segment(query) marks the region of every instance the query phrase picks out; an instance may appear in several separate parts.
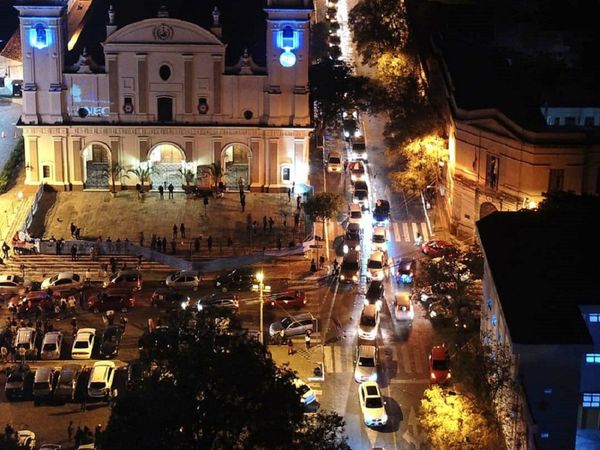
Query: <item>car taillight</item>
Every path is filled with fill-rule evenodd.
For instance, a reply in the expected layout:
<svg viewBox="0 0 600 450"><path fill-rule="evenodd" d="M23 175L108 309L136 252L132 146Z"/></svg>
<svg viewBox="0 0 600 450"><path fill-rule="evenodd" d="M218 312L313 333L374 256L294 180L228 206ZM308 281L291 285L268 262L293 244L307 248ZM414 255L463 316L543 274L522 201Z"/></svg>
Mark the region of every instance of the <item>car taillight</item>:
<svg viewBox="0 0 600 450"><path fill-rule="evenodd" d="M130 303L132 306L135 305L135 298L131 297L133 298L130 298Z"/></svg>

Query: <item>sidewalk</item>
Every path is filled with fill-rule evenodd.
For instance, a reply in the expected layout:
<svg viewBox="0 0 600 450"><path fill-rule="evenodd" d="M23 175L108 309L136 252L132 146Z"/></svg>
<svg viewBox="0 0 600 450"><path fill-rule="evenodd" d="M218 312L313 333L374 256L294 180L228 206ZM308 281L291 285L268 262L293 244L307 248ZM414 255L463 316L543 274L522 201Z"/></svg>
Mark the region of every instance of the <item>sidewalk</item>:
<svg viewBox="0 0 600 450"><path fill-rule="evenodd" d="M269 345L268 349L274 361L278 367L288 368L297 373L298 377L306 382L311 381L323 381L322 377L315 377L315 368L320 367L323 371L323 348L320 343L316 343L317 339L315 339L313 334L313 341L310 350L306 350L303 337L293 339L294 347L294 353L288 356L288 349L287 345Z"/></svg>

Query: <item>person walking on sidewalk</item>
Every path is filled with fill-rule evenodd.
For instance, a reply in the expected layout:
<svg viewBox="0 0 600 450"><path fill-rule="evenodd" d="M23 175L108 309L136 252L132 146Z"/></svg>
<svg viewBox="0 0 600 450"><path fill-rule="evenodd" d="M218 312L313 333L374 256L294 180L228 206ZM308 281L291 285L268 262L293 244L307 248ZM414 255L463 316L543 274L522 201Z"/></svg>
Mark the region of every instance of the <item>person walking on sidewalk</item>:
<svg viewBox="0 0 600 450"><path fill-rule="evenodd" d="M9 252L10 248L6 242L3 242L2 248L3 256L4 259L7 260L9 259Z"/></svg>
<svg viewBox="0 0 600 450"><path fill-rule="evenodd" d="M184 223L181 223L180 228L180 232L181 238L185 239L186 237L186 231Z"/></svg>
<svg viewBox="0 0 600 450"><path fill-rule="evenodd" d="M287 194L288 196L288 203L291 202L291 197L292 191L291 193L291 188L288 188Z"/></svg>
<svg viewBox="0 0 600 450"><path fill-rule="evenodd" d="M268 221L269 225L269 232L272 232L273 230L274 221L272 217L269 217Z"/></svg>
<svg viewBox="0 0 600 450"><path fill-rule="evenodd" d="M263 232L266 232L268 223L267 216L264 216L263 219Z"/></svg>
<svg viewBox="0 0 600 450"><path fill-rule="evenodd" d="M73 422L74 421L70 420L68 425L67 428L68 441L71 442L71 441L73 437Z"/></svg>
<svg viewBox="0 0 600 450"><path fill-rule="evenodd" d="M301 202L302 198L301 195L298 195L296 199L297 205L297 209L300 209L301 207Z"/></svg>
<svg viewBox="0 0 600 450"><path fill-rule="evenodd" d="M310 331L307 330L305 336L305 344L307 352L309 352L311 347L311 340Z"/></svg>
<svg viewBox="0 0 600 450"><path fill-rule="evenodd" d="M176 224L174 224L172 230L173 230L172 233L173 239L177 239L178 232L178 228Z"/></svg>
<svg viewBox="0 0 600 450"><path fill-rule="evenodd" d="M288 339L287 343L288 351L288 355L292 355L294 354L293 343L292 339Z"/></svg>
<svg viewBox="0 0 600 450"><path fill-rule="evenodd" d="M310 267L310 271L313 273L315 273L317 270L315 259L313 258L311 261Z"/></svg>
<svg viewBox="0 0 600 450"><path fill-rule="evenodd" d="M246 198L244 193L242 193L240 197L241 212L245 212Z"/></svg>
<svg viewBox="0 0 600 450"><path fill-rule="evenodd" d="M173 199L174 198L173 196L174 188L172 184L169 184L168 189L168 197L169 199Z"/></svg>
<svg viewBox="0 0 600 450"><path fill-rule="evenodd" d="M73 261L77 261L77 247L74 243L71 248L71 260Z"/></svg>
<svg viewBox="0 0 600 450"><path fill-rule="evenodd" d="M166 236L163 236L162 241L162 252L165 253L167 252L167 241Z"/></svg>
<svg viewBox="0 0 600 450"><path fill-rule="evenodd" d="M208 239L207 240L207 245L209 253L210 254L212 249L213 241L212 235L209 235Z"/></svg>
<svg viewBox="0 0 600 450"><path fill-rule="evenodd" d="M162 185L159 185L158 192L159 190L159 197L162 201L164 198L164 189Z"/></svg>

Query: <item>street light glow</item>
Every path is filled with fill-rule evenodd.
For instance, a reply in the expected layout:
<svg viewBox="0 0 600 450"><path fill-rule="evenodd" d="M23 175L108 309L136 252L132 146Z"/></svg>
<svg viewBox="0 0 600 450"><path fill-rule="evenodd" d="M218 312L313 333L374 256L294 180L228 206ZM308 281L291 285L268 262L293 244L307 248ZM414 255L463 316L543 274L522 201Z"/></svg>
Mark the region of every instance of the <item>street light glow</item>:
<svg viewBox="0 0 600 450"><path fill-rule="evenodd" d="M264 280L264 273L261 271L256 273L256 278L259 283L262 283Z"/></svg>

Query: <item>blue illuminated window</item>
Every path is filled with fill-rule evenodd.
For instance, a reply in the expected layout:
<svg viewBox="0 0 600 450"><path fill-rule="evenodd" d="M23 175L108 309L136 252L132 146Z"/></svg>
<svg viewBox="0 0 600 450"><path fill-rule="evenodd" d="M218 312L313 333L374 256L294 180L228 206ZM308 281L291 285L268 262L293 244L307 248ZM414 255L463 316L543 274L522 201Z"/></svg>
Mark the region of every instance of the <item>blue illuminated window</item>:
<svg viewBox="0 0 600 450"><path fill-rule="evenodd" d="M583 396L582 406L585 408L600 408L600 393L584 393Z"/></svg>
<svg viewBox="0 0 600 450"><path fill-rule="evenodd" d="M29 37L30 45L38 49L42 49L48 47L51 43L51 35L49 31L43 24L38 24L30 29Z"/></svg>
<svg viewBox="0 0 600 450"><path fill-rule="evenodd" d="M552 388L545 388L544 390L544 394L548 395L552 394L553 391Z"/></svg>
<svg viewBox="0 0 600 450"><path fill-rule="evenodd" d="M493 315L492 315L491 319L491 323L494 327L497 326L497 318L495 314Z"/></svg>
<svg viewBox="0 0 600 450"><path fill-rule="evenodd" d="M491 298L489 298L486 300L486 304L489 310L491 311L492 309L493 302Z"/></svg>
<svg viewBox="0 0 600 450"><path fill-rule="evenodd" d="M591 364L600 364L600 354L599 354L590 353L586 354L586 363Z"/></svg>
<svg viewBox="0 0 600 450"><path fill-rule="evenodd" d="M282 32L282 48L286 48L293 49L294 47L294 33L293 29L289 26L285 26Z"/></svg>
<svg viewBox="0 0 600 450"><path fill-rule="evenodd" d="M541 432L540 436L542 437L540 438L549 438L549 433L547 432Z"/></svg>
<svg viewBox="0 0 600 450"><path fill-rule="evenodd" d="M590 313L589 316L589 322L592 323L600 323L600 313Z"/></svg>

